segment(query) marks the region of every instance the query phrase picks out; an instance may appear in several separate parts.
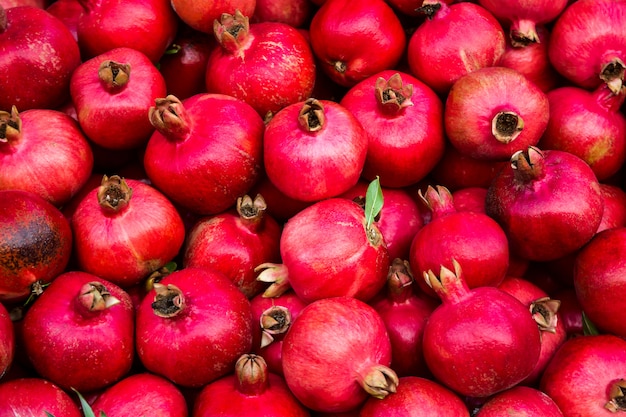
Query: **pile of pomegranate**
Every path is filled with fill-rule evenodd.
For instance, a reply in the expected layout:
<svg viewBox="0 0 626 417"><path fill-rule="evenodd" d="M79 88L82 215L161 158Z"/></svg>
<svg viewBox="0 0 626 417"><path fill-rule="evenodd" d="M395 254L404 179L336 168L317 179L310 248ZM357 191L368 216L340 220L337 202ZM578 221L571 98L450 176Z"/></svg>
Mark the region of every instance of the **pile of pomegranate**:
<svg viewBox="0 0 626 417"><path fill-rule="evenodd" d="M626 0L0 0L0 416L326 417L455 416L598 417L626 413L626 308L621 297L626 281Z"/></svg>

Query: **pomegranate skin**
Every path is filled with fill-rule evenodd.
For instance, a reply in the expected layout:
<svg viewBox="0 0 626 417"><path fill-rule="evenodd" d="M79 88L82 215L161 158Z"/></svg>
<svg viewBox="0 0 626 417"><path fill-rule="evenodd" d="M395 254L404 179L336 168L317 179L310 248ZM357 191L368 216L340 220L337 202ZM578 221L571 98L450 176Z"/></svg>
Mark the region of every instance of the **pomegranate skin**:
<svg viewBox="0 0 626 417"><path fill-rule="evenodd" d="M12 365L15 354L15 337L13 324L8 311L4 304L0 303L0 382L2 378Z"/></svg>
<svg viewBox="0 0 626 417"><path fill-rule="evenodd" d="M219 19L223 13L233 14L238 10L245 16L252 16L256 7L256 0L172 0L170 4L180 19L195 30L208 34L213 34L213 29L214 21Z"/></svg>
<svg viewBox="0 0 626 417"><path fill-rule="evenodd" d="M563 417L563 414L556 403L546 394L534 388L523 386L517 386L495 395L486 402L475 415L475 417L501 417L505 415L517 415L527 417Z"/></svg>
<svg viewBox="0 0 626 417"><path fill-rule="evenodd" d="M595 325L604 332L610 333L622 337L626 337L626 326L619 318L624 310L620 295L626 286L626 227L618 227L598 233L576 256L574 266L574 286L577 297L584 312Z"/></svg>
<svg viewBox="0 0 626 417"><path fill-rule="evenodd" d="M136 320L136 343L138 356L141 362L148 371L165 377L179 386L195 388L205 385L230 372L239 357L250 350L252 346L252 314L249 300L222 273L213 270L197 268L187 268L173 272L162 279L144 298L137 311Z"/></svg>
<svg viewBox="0 0 626 417"><path fill-rule="evenodd" d="M42 9L31 6L10 7L1 13L6 15L6 21L0 24L0 48L4 52L0 57L0 89L3 93L0 97L0 110L8 110L14 105L21 111L32 109L54 109L68 100L70 80L73 72L81 62L80 52L76 41L70 31L59 19Z"/></svg>
<svg viewBox="0 0 626 417"><path fill-rule="evenodd" d="M39 196L26 191L12 190L0 191L0 301L16 301L26 298L32 290L32 285L38 281L42 284L49 283L64 271L69 262L73 241L71 228L61 211Z"/></svg>
<svg viewBox="0 0 626 417"><path fill-rule="evenodd" d="M481 187L488 188L491 183L498 173L508 163L503 161L495 161L479 160L468 156L460 152L448 142L441 159L431 172L430 175L436 183L446 187L452 191L467 187Z"/></svg>
<svg viewBox="0 0 626 417"><path fill-rule="evenodd" d="M45 416L47 412L54 416L75 417L80 417L83 415L74 401L61 387L41 377L24 377L7 381L0 382L0 414L4 416Z"/></svg>
<svg viewBox="0 0 626 417"><path fill-rule="evenodd" d="M558 405L564 416L582 416L589 417L616 416L615 412L605 407L609 406L618 411L624 411L624 408L616 407L621 397L612 398L621 395L619 389L613 390L614 384L623 380L626 373L626 341L614 335L606 334L570 338L562 345L548 365L541 379L539 388L549 396Z"/></svg>
<svg viewBox="0 0 626 417"><path fill-rule="evenodd" d="M134 309L129 295L116 285L91 274L77 271L70 271L59 275L36 300L28 310L23 320L22 336L26 353L38 374L65 389L73 388L82 393L100 389L119 380L130 371L134 355ZM91 293L97 289L97 294L86 293L87 287ZM101 299L97 302L93 300L97 297ZM112 303L113 298L117 300L116 304Z"/></svg>
<svg viewBox="0 0 626 417"><path fill-rule="evenodd" d="M91 406L96 416L102 413L108 416L124 415L135 416L184 417L188 417L188 409L186 400L179 388L165 378L146 372L141 372L136 374L132 374L120 380L99 394Z"/></svg>
<svg viewBox="0 0 626 417"><path fill-rule="evenodd" d="M601 183L600 186L604 200L604 209L602 221L596 233L597 233L603 230L612 228L626 226L626 192L621 188L615 185Z"/></svg>

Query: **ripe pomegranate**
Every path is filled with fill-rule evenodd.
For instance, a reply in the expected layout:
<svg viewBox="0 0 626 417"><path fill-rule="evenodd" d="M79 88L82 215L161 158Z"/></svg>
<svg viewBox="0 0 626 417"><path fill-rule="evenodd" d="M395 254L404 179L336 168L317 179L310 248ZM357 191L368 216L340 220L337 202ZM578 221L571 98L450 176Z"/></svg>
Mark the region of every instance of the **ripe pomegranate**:
<svg viewBox="0 0 626 417"><path fill-rule="evenodd" d="M500 417L506 415L516 415L532 417L562 417L564 416L556 403L547 395L543 392L534 388L523 386L517 386L495 395L486 402L475 415L475 417Z"/></svg>
<svg viewBox="0 0 626 417"><path fill-rule="evenodd" d="M626 226L626 192L621 188L615 185L600 183L600 187L604 202L604 208L602 220L596 233L606 229Z"/></svg>
<svg viewBox="0 0 626 417"><path fill-rule="evenodd" d="M137 310L136 321L136 342L138 358L148 371L165 377L179 386L188 387L201 387L231 372L238 358L252 348L252 316L250 303L238 288L220 272L201 268L185 268L173 272L154 285Z"/></svg>
<svg viewBox="0 0 626 417"><path fill-rule="evenodd" d="M96 416L103 412L106 416L124 415L143 416L188 417L188 409L186 400L179 388L163 377L147 372L140 372L126 376L99 394L91 406Z"/></svg>
<svg viewBox="0 0 626 417"><path fill-rule="evenodd" d="M469 288L498 285L504 278L509 266L509 245L505 233L495 220L482 212L456 211L451 192L443 186L428 187L425 193L419 192L420 197L432 213L431 220L418 231L413 239L410 250L409 262L414 273L421 277L430 270L438 271L441 265L451 270L455 261L463 268L464 279ZM427 293L434 296L436 294L426 280L418 280L419 287Z"/></svg>
<svg viewBox="0 0 626 417"><path fill-rule="evenodd" d="M311 46L324 72L334 82L345 87L349 87L381 71L394 68L400 60L404 52L406 44L406 36L400 20L385 0L364 0L357 2L346 0L330 0L324 2L314 14L309 27Z"/></svg>
<svg viewBox="0 0 626 417"><path fill-rule="evenodd" d="M270 215L266 213L267 205L261 195L257 195L254 199L247 195L237 199L236 209L200 219L193 227L187 235L183 253L183 267L199 267L210 268L220 271L230 279L248 298L252 298L263 290L265 285L256 279L255 267L266 262L280 262L280 243L281 227Z"/></svg>
<svg viewBox="0 0 626 417"><path fill-rule="evenodd" d="M34 302L27 311L23 320L22 334L24 347L30 361L39 375L66 389L74 388L80 392L86 392L100 389L117 381L130 371L134 355L134 311L130 297L126 292L114 284L91 274L77 271L70 271L59 275Z"/></svg>
<svg viewBox="0 0 626 417"><path fill-rule="evenodd" d="M208 34L212 34L214 22L220 19L223 13L231 14L235 14L237 10L245 16L252 16L256 7L256 0L221 0L217 1L213 0L171 0L171 6L182 21L195 30Z"/></svg>
<svg viewBox="0 0 626 417"><path fill-rule="evenodd" d="M279 22L284 23L296 28L301 28L307 26L313 13L313 3L309 0L285 0L281 1L271 0L257 0L255 10L251 18L253 23L260 22Z"/></svg>
<svg viewBox="0 0 626 417"><path fill-rule="evenodd" d="M193 410L193 417L229 416L250 417L266 416L283 417L309 417L309 412L293 395L282 377L269 372L267 365L262 357L254 354L244 354L236 362L233 374L224 377L205 386L195 399Z"/></svg>
<svg viewBox="0 0 626 417"><path fill-rule="evenodd" d="M234 15L222 14L219 22L214 23L214 33L219 46L213 49L209 56L206 68L206 88L208 92L233 96L249 104L263 117L274 114L286 106L306 100L312 92L315 81L315 65L313 53L309 44L299 31L286 23L272 22L249 23L249 16L238 11Z"/></svg>
<svg viewBox="0 0 626 417"><path fill-rule="evenodd" d="M162 75L146 55L139 51L128 47L121 47L110 50L85 61L73 72L70 84L70 92L76 110L78 121L85 134L90 140L106 149L121 150L138 148L147 142L154 129L148 118L148 110L158 97L166 95L166 86Z"/></svg>
<svg viewBox="0 0 626 417"><path fill-rule="evenodd" d="M306 207L313 203L297 200L287 196L274 185L263 172L262 175L252 188L249 194L253 195L260 194L262 195L267 203L267 212L282 225L290 218Z"/></svg>
<svg viewBox="0 0 626 417"><path fill-rule="evenodd" d="M0 189L15 189L33 192L59 208L70 200L88 180L93 168L93 153L77 122L66 114L56 110L42 109L33 109L20 113L14 105L10 112L0 111Z"/></svg>
<svg viewBox="0 0 626 417"><path fill-rule="evenodd" d="M551 150L542 151L536 147L532 147L516 152L511 158L511 165L503 168L489 187L486 199L486 213L497 221L503 228L508 238L511 251L524 258L537 261L545 261L557 259L579 249L593 237L601 221L604 205L598 182L592 170L582 159L565 151Z"/></svg>
<svg viewBox="0 0 626 417"><path fill-rule="evenodd" d="M391 6L403 16L404 15L408 16L419 17L423 15L419 8L423 5L423 1L417 3L413 0L386 0ZM454 0L442 0L448 5L454 2Z"/></svg>
<svg viewBox="0 0 626 417"><path fill-rule="evenodd" d="M163 194L151 186L137 180L124 179L116 175L109 177L104 175L100 186L88 192L78 205L71 218L71 223L74 234L74 252L80 269L106 279L126 288L139 283L149 275L174 259L183 244L185 236L184 224L177 210Z"/></svg>
<svg viewBox="0 0 626 417"><path fill-rule="evenodd" d="M148 118L156 130L149 139L143 158L144 167L151 182L175 203L190 211L203 215L217 214L234 205L238 197L246 194L257 180L261 169L264 125L262 119L252 107L242 101L230 96L206 93L195 95L183 101L171 95L157 100L149 110Z"/></svg>
<svg viewBox="0 0 626 417"><path fill-rule="evenodd" d="M484 398L513 387L530 375L537 363L541 349L540 332L527 307L508 293L491 286L469 289L462 274L460 264L454 260L454 271L442 266L438 276L431 270L424 272L424 278L442 300L442 304L433 311L424 327L423 350L426 363L437 380L461 395Z"/></svg>
<svg viewBox="0 0 626 417"><path fill-rule="evenodd" d="M345 296L326 298L313 302L303 309L293 323L283 342L283 367L285 379L291 391L304 405L313 410L328 412L342 412L351 410L363 404L369 396L384 398L389 394L395 392L398 384L398 376L389 367L391 360L391 347L383 320L371 306L354 298Z"/></svg>
<svg viewBox="0 0 626 417"><path fill-rule="evenodd" d="M353 187L359 179L366 159L368 139L363 126L348 109L336 102L312 98L305 101L287 106L275 115L267 124L263 138L264 167L268 178L280 191L289 197L300 201L313 202L337 196Z"/></svg>
<svg viewBox="0 0 626 417"><path fill-rule="evenodd" d="M485 212L485 201L487 189L482 187L464 187L452 192L452 198L454 206L457 211L468 211Z"/></svg>
<svg viewBox="0 0 626 417"><path fill-rule="evenodd" d="M518 71L508 68L498 66L481 68L459 77L452 86L445 102L444 121L446 134L452 145L463 154L473 158L507 161L515 151L538 143L548 124L549 114L549 102L545 93Z"/></svg>
<svg viewBox="0 0 626 417"><path fill-rule="evenodd" d="M586 416L590 417L613 416L616 412L625 411L623 403L623 386L626 373L626 341L614 335L606 334L593 336L575 337L567 340L557 352L549 363L540 381L540 389L548 395L558 405L564 416Z"/></svg>
<svg viewBox="0 0 626 417"><path fill-rule="evenodd" d="M272 283L265 292L266 297L278 295L290 288L306 303L328 297L343 296L350 296L366 302L375 296L384 286L390 261L382 234L374 222L368 224L363 208L353 201L342 198L331 198L316 203L306 208L291 218L284 227L280 240L280 249L282 264L265 263L258 266L256 271L262 271L256 279Z"/></svg>
<svg viewBox="0 0 626 417"><path fill-rule="evenodd" d="M17 190L2 190L0 194L0 301L19 301L25 299L32 291L36 291L53 280L64 271L69 262L72 249L72 229L60 210L39 196L30 192Z"/></svg>
<svg viewBox="0 0 626 417"><path fill-rule="evenodd" d="M15 354L15 337L13 323L7 309L4 304L0 303L0 381L12 365Z"/></svg>
<svg viewBox="0 0 626 417"><path fill-rule="evenodd" d="M44 378L38 377L25 377L1 382L0 384L0 415L7 416L49 416L80 417L83 415L74 401L67 392L57 385Z"/></svg>
<svg viewBox="0 0 626 417"><path fill-rule="evenodd" d="M386 70L371 76L349 89L339 102L354 115L365 129L368 140L367 155L361 176L370 182L379 175L381 186L400 188L416 183L424 178L432 169L443 155L445 144L443 128L443 106L440 98L428 86L409 74L391 70Z"/></svg>
<svg viewBox="0 0 626 417"><path fill-rule="evenodd" d="M41 8L30 6L13 7L5 9L0 5L0 49L4 52L0 56L0 109L8 110L14 105L21 111L32 109L54 109L69 100L69 89L71 75L81 62L79 47L72 34L62 21Z"/></svg>
<svg viewBox="0 0 626 417"><path fill-rule="evenodd" d="M76 41L78 42L77 27L78 29L78 21L84 9L79 0L56 0L52 2L45 1L47 5L45 8L46 11L61 20L71 33Z"/></svg>

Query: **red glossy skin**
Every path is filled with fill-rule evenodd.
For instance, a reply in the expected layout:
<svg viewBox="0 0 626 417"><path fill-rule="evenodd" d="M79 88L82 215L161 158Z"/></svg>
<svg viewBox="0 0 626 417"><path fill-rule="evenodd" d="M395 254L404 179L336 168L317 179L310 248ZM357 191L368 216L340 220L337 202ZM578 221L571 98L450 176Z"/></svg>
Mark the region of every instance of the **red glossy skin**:
<svg viewBox="0 0 626 417"><path fill-rule="evenodd" d="M123 290L114 284L94 275L77 271L71 271L58 276L28 310L23 320L22 335L25 349L31 362L38 374L65 389L74 388L82 393L99 389L119 380L130 370L134 355L134 311L130 296ZM91 282L99 282L121 302L106 309L91 311L77 301L82 286Z"/></svg>
<svg viewBox="0 0 626 417"><path fill-rule="evenodd" d="M381 71L395 67L404 53L406 42L406 36L401 23L391 7L384 0L370 0L355 2L348 0L326 1L314 14L309 27L312 48L324 71L333 81L342 86L349 87ZM337 69L338 62L346 68L342 70Z"/></svg>
<svg viewBox="0 0 626 417"><path fill-rule="evenodd" d="M80 16L84 10L79 0L55 0L48 5L45 10L56 17L63 22L73 35L75 40L78 41L77 29Z"/></svg>
<svg viewBox="0 0 626 417"><path fill-rule="evenodd" d="M567 334L568 338L576 336L580 336L584 334L583 323L583 317L582 315L583 311L576 295L575 289L572 287L568 287L555 292L554 292L553 297L561 301L561 305L559 310L561 318Z"/></svg>
<svg viewBox="0 0 626 417"><path fill-rule="evenodd" d="M282 192L268 179L266 175L262 175L252 188L250 195L261 194L264 198L268 205L267 212L280 223L283 224L290 218L306 207L313 203L298 200L288 197Z"/></svg>
<svg viewBox="0 0 626 417"><path fill-rule="evenodd" d="M457 211L462 211L485 212L485 200L487 189L483 187L466 187L459 189L452 193L454 206Z"/></svg>
<svg viewBox="0 0 626 417"><path fill-rule="evenodd" d="M32 192L42 197L57 207L63 206L74 196L87 181L93 168L93 155L90 145L76 121L66 114L56 110L40 109L32 109L18 114L22 124L20 133L7 136L8 141L0 144L0 189L19 189Z"/></svg>
<svg viewBox="0 0 626 417"><path fill-rule="evenodd" d="M260 174L262 162L262 142L264 127L263 120L253 108L244 102L229 96L213 94L199 94L182 101L188 119L190 131L178 137L175 132L168 138L171 132L157 130L152 134L144 154L144 167L151 181L172 200L181 206L198 214L207 215L220 213L234 205L238 197L246 194L255 183Z"/></svg>
<svg viewBox="0 0 626 417"><path fill-rule="evenodd" d="M522 416L562 417L563 414L555 402L547 395L538 389L522 386L517 386L501 393L497 394L488 400L475 415L475 417L500 417L512 413Z"/></svg>
<svg viewBox="0 0 626 417"><path fill-rule="evenodd" d="M0 303L0 335L2 335L0 339L0 381L2 378L12 365L15 354L15 335L12 321L8 311L4 305Z"/></svg>
<svg viewBox="0 0 626 417"><path fill-rule="evenodd" d="M234 14L237 9L245 16L251 16L255 10L256 4L256 0L196 0L192 1L184 0L173 0L171 3L172 7L178 16L188 25L196 30L212 35L214 21L220 19L222 13Z"/></svg>
<svg viewBox="0 0 626 417"><path fill-rule="evenodd" d="M606 229L626 226L626 192L621 188L617 186L601 183L600 187L604 201L604 208L602 220L596 233Z"/></svg>
<svg viewBox="0 0 626 417"><path fill-rule="evenodd" d="M479 5L469 2L456 2L449 6L440 1L441 7L431 19L426 19L411 36L407 49L407 59L412 74L442 95L447 93L455 81L463 75L481 68L498 65L506 46L505 35L500 24L493 15Z"/></svg>
<svg viewBox="0 0 626 417"><path fill-rule="evenodd" d="M265 21L276 22L281 22L297 28L304 27L308 24L313 13L313 6L311 0L284 0L280 1L272 0L257 0L255 9L251 19L254 22L261 22Z"/></svg>
<svg viewBox="0 0 626 417"><path fill-rule="evenodd" d="M503 23L504 27L509 27L509 37L513 36L513 32L521 30L523 32L530 30L536 31L536 26L553 22L561 14L568 4L568 0L547 1L543 0L508 0L504 1L494 0L479 0L478 3L485 8Z"/></svg>
<svg viewBox="0 0 626 417"><path fill-rule="evenodd" d="M140 360L147 370L167 378L179 386L188 387L200 387L221 377L232 371L236 361L241 355L250 351L252 344L252 316L250 302L222 273L208 269L186 268L174 272L159 282L166 285L171 283L181 289L185 300L185 305L179 314L168 318L158 317L151 306L155 298L154 289L145 296L136 314L136 340L137 352Z"/></svg>
<svg viewBox="0 0 626 417"><path fill-rule="evenodd" d="M422 416L441 417L469 417L469 412L460 397L453 392L436 382L431 380L415 376L407 376L400 379L398 389L395 394L388 397L381 401L374 398L368 399L361 409L359 417L418 417Z"/></svg>
<svg viewBox="0 0 626 417"><path fill-rule="evenodd" d="M313 410L328 412L340 412L349 411L364 403L369 395L357 382L358 375L368 371L373 366L380 365L389 366L391 359L391 347L384 323L381 318L371 306L351 297L333 297L320 300L310 304L303 310L292 325L283 342L283 368L286 382L293 393L304 405Z"/></svg>
<svg viewBox="0 0 626 417"><path fill-rule="evenodd" d="M49 283L67 267L71 253L73 238L69 223L58 209L37 195L28 192L15 190L0 191L0 268L0 301L18 301L27 297L31 291L31 285L35 282Z"/></svg>
<svg viewBox="0 0 626 417"><path fill-rule="evenodd" d="M166 86L163 77L146 55L134 49L124 47L114 49L83 62L72 74L70 93L75 106L79 123L87 137L92 141L105 148L119 150L136 148L146 143L154 130L147 116L147 110L154 104L156 99L166 95ZM131 69L128 83L121 90L109 91L98 77L98 70L102 62L109 60L130 65Z"/></svg>
<svg viewBox="0 0 626 417"><path fill-rule="evenodd" d="M188 412L186 400L181 392L173 383L162 377L146 372L141 372L127 376L106 389L96 398L92 405L92 409L97 416L103 411L107 416L124 415L147 415L167 417L188 417Z"/></svg>
<svg viewBox="0 0 626 417"><path fill-rule="evenodd" d="M284 23L274 22L263 22L259 23L250 23L246 38L238 47L227 46L218 38L219 47L214 48L208 59L205 77L207 92L225 94L241 99L249 104L264 118L268 113L275 114L286 106L306 100L312 93L315 81L315 65L313 53L309 44L302 34L295 28Z"/></svg>
<svg viewBox="0 0 626 417"><path fill-rule="evenodd" d="M426 85L411 75L393 70L386 70L371 76L355 85L343 96L340 103L354 115L365 129L368 139L368 154L363 169L362 176L370 181L379 176L381 185L398 188L408 186L422 180L433 168L443 155L445 146L443 126L443 105L441 99ZM375 94L377 78L381 77L387 80L396 73L400 74L403 86L413 85L413 91L410 99L413 105L401 109L387 110Z"/></svg>
<svg viewBox="0 0 626 417"><path fill-rule="evenodd" d="M154 63L158 62L165 51L170 45L176 34L178 27L178 20L177 16L168 0L148 0L126 1L123 4L115 0L101 0L95 1L79 0L84 9L78 20L77 29L78 42L84 60L97 56L110 50L122 47L132 48L144 54Z"/></svg>
<svg viewBox="0 0 626 417"><path fill-rule="evenodd" d="M83 416L73 399L65 391L55 384L43 378L37 377L31 377L29 378L21 378L3 382L0 386L0 414L10 416L21 416L31 415L44 416L46 411L55 416L78 417Z"/></svg>
<svg viewBox="0 0 626 417"><path fill-rule="evenodd" d="M67 27L58 19L40 8L32 6L23 6L6 9L6 27L0 28L0 49L7 51L0 56L0 89L3 93L0 98L0 109L7 111L14 105L21 111L35 108L50 109L62 105L69 97L69 86L72 73L81 62L80 52L76 41Z"/></svg>
<svg viewBox="0 0 626 417"><path fill-rule="evenodd" d="M614 335L607 334L603 335L569 338L557 352L546 369L541 379L539 388L553 399L565 416L585 415L590 417L613 416L616 414L604 407L609 400L609 391L612 383L623 378L626 373L626 341Z"/></svg>

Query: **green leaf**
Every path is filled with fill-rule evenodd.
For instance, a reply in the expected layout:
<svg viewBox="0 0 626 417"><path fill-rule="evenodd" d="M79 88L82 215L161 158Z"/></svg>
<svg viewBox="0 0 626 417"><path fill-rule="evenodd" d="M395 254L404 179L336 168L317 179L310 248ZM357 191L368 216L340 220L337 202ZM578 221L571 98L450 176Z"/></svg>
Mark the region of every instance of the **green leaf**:
<svg viewBox="0 0 626 417"><path fill-rule="evenodd" d="M46 411L45 410L46 417L55 417L54 415Z"/></svg>
<svg viewBox="0 0 626 417"><path fill-rule="evenodd" d="M378 175L368 186L366 194L365 203L366 229L369 229L374 221L376 217L380 212L383 206L383 196L382 191Z"/></svg>
<svg viewBox="0 0 626 417"><path fill-rule="evenodd" d="M164 265L164 268L168 270L166 271L172 272L176 271L177 267L177 263L173 261L171 261Z"/></svg>
<svg viewBox="0 0 626 417"><path fill-rule="evenodd" d="M83 412L84 416L87 417L95 417L95 415L90 405L89 404L81 394L81 393L76 390L77 389L72 388L73 391L78 395ZM106 417L105 413L101 411L99 414L99 417Z"/></svg>
<svg viewBox="0 0 626 417"><path fill-rule="evenodd" d="M596 326L595 325L587 316L583 311L582 315L583 327L583 334L586 336L593 335L597 335L600 333Z"/></svg>

